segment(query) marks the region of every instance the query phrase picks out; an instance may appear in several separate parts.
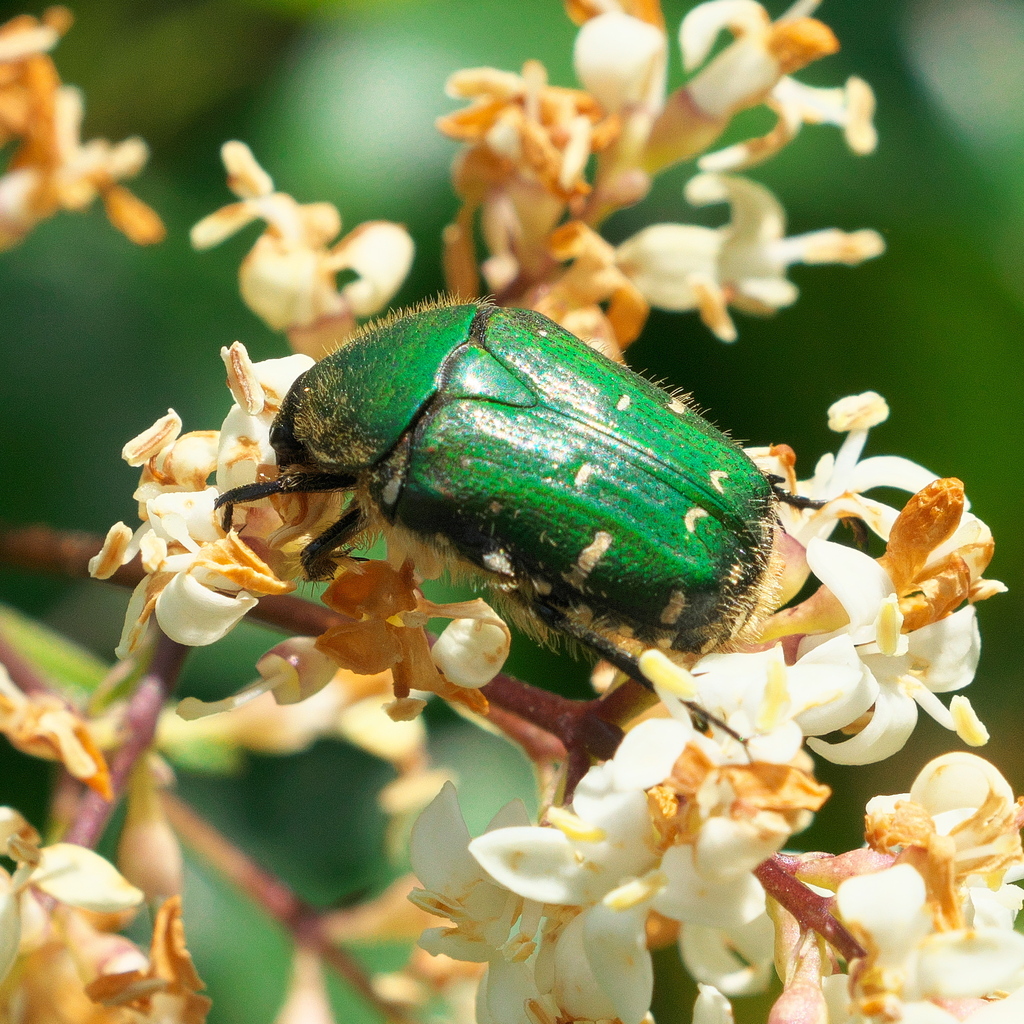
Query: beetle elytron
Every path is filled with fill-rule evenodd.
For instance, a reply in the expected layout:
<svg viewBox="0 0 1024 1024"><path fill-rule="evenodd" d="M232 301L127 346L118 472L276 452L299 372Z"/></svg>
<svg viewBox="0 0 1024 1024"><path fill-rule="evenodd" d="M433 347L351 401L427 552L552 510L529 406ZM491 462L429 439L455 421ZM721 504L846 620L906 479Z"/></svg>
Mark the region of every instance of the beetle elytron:
<svg viewBox="0 0 1024 1024"><path fill-rule="evenodd" d="M276 480L235 488L219 497L218 506L229 506L283 492L352 491L352 500L338 522L306 546L301 561L309 579L329 577L335 571L331 553L365 532L397 530L481 576L537 621L574 637L635 676L635 664L616 641L625 638L686 652L707 652L736 636L759 609L769 585L772 543L777 521L773 485L736 445L680 400L603 356L537 312L476 304L437 306L373 327L295 379L272 426L271 439L282 472Z"/></svg>

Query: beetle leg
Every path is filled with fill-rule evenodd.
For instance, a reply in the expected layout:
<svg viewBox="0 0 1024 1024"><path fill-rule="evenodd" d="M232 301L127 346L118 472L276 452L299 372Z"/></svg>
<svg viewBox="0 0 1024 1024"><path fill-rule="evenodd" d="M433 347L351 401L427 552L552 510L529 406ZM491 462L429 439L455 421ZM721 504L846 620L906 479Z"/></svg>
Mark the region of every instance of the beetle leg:
<svg viewBox="0 0 1024 1024"><path fill-rule="evenodd" d="M344 544L364 528L363 512L359 506L353 504L335 523L309 543L303 550L301 556L302 568L308 580L330 579L333 575L334 567L330 554Z"/></svg>
<svg viewBox="0 0 1024 1024"><path fill-rule="evenodd" d="M820 509L826 504L826 500L814 499L794 494L780 486L785 482L784 478L774 474L767 474L767 478L776 497L780 501L799 509Z"/></svg>
<svg viewBox="0 0 1024 1024"><path fill-rule="evenodd" d="M355 477L326 473L293 473L283 475L274 480L242 485L225 492L218 497L214 505L215 510L227 506L223 521L223 529L227 532L231 530L234 505L258 500L275 494L296 493L310 493L352 489L356 482Z"/></svg>
<svg viewBox="0 0 1024 1024"><path fill-rule="evenodd" d="M602 635L573 621L560 609L547 603L537 602L534 607L541 620L551 628L577 640L594 651L621 671L649 690L653 690L652 684L641 672L636 658Z"/></svg>
<svg viewBox="0 0 1024 1024"><path fill-rule="evenodd" d="M637 658L627 652L606 637L574 622L561 609L538 601L533 607L542 620L550 627L569 636L590 648L626 675L646 688L653 691L653 686L640 669ZM747 741L729 725L707 711L698 704L689 700L681 700L692 716L696 728L703 733L711 724L745 746Z"/></svg>

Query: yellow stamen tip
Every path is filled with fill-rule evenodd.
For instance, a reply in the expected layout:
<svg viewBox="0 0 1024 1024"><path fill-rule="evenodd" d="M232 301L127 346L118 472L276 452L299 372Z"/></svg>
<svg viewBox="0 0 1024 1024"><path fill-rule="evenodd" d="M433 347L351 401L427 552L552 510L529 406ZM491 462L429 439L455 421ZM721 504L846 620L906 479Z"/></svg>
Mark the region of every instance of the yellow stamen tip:
<svg viewBox="0 0 1024 1024"><path fill-rule="evenodd" d="M903 615L899 608L897 595L893 594L882 602L876 621L876 642L882 654L893 657L897 652L900 637L903 624Z"/></svg>
<svg viewBox="0 0 1024 1024"><path fill-rule="evenodd" d="M582 842L602 842L606 837L606 833L600 828L584 821L572 812L561 807L553 806L546 811L546 820L570 839Z"/></svg>
<svg viewBox="0 0 1024 1024"><path fill-rule="evenodd" d="M656 686L684 700L691 699L697 695L698 690L692 675L687 671L671 662L661 651L650 649L643 652L638 659L638 666L645 677Z"/></svg>
<svg viewBox="0 0 1024 1024"><path fill-rule="evenodd" d="M602 902L612 910L622 911L631 909L653 897L663 890L668 884L668 877L661 871L653 871L639 879L634 879L618 887L605 895Z"/></svg>
<svg viewBox="0 0 1024 1024"><path fill-rule="evenodd" d="M983 746L989 741L990 735L987 729L978 717L966 696L958 695L952 698L950 708L956 734L969 746Z"/></svg>

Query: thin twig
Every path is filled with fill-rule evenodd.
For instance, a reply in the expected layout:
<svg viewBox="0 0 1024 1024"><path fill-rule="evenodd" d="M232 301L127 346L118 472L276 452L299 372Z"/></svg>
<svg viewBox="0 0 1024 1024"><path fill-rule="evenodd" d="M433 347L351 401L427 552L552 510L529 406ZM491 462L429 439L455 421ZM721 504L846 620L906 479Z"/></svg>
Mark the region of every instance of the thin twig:
<svg viewBox="0 0 1024 1024"><path fill-rule="evenodd" d="M161 796L168 820L189 847L215 868L290 932L296 942L312 950L360 995L371 1006L392 1024L407 1024L408 1018L404 1008L382 998L374 989L371 978L363 966L347 952L334 944L328 936L323 915L313 906L303 900L280 879L256 863L179 797L165 792Z"/></svg>
<svg viewBox="0 0 1024 1024"><path fill-rule="evenodd" d="M18 688L27 694L42 694L53 695L54 691L49 687L45 680L28 661L24 659L0 631L0 664L6 668L11 679Z"/></svg>
<svg viewBox="0 0 1024 1024"><path fill-rule="evenodd" d="M97 843L119 799L126 787L132 770L152 744L161 710L172 693L189 648L170 639L161 633L158 637L150 663L128 702L121 727L124 739L109 761L110 777L113 799L109 802L91 789L84 795L74 820L65 837L65 841L92 848Z"/></svg>
<svg viewBox="0 0 1024 1024"><path fill-rule="evenodd" d="M576 701L542 689L502 673L480 691L499 712L491 716L492 722L536 761L561 760L577 751L573 759L576 771L585 770L590 758L605 759L612 756L622 737L621 726L630 716L627 711L648 699L629 683L604 699ZM0 530L0 562L63 576L88 577L88 560L101 549L102 537L86 533L54 530L42 525ZM250 616L270 626L293 635L318 636L344 621L344 617L323 606L291 595L262 597ZM144 576L138 558L118 570L108 582L134 587Z"/></svg>
<svg viewBox="0 0 1024 1024"><path fill-rule="evenodd" d="M777 854L758 865L754 872L769 896L775 900L803 926L812 929L829 942L847 962L866 956L866 952L831 913L834 898L819 895L785 869L786 859Z"/></svg>

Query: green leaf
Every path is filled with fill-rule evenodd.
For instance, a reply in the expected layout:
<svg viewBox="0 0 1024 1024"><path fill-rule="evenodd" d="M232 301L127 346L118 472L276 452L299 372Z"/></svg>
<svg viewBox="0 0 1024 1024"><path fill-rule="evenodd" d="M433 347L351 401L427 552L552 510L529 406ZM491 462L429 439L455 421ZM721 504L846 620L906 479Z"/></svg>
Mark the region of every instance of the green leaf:
<svg viewBox="0 0 1024 1024"><path fill-rule="evenodd" d="M109 671L109 666L102 660L73 641L6 605L0 605L0 632L17 653L35 668L47 683L76 703L84 702L96 689Z"/></svg>

